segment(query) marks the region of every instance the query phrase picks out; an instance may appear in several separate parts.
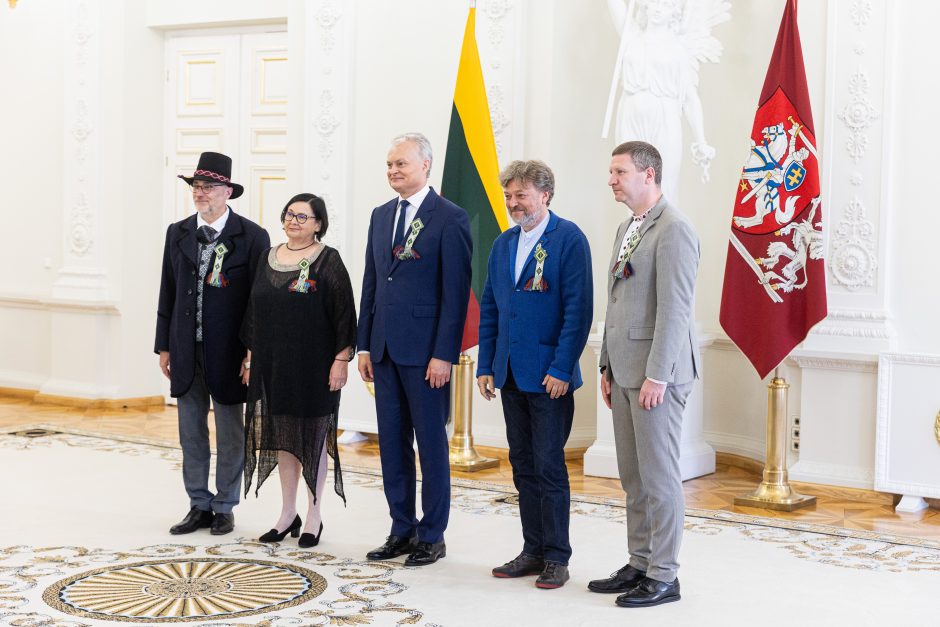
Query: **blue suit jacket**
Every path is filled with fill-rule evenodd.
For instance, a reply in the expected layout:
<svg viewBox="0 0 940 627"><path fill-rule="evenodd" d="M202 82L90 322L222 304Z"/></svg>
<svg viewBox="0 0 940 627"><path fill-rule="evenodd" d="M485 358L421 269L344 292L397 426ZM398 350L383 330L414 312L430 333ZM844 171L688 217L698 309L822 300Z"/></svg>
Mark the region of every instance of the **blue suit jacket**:
<svg viewBox="0 0 940 627"><path fill-rule="evenodd" d="M546 374L569 383L571 391L581 386L582 380L578 361L586 344L592 322L593 296L590 248L586 237L575 224L549 212L548 225L539 242L547 254L544 262L543 281L548 284L546 291L526 291L525 286L534 276L536 265L533 248L517 283L514 274L520 226L504 231L495 241L488 262L488 273L481 304L477 376L493 374L496 387L504 387L510 363L517 387L524 392L545 392L543 381Z"/></svg>
<svg viewBox="0 0 940 627"><path fill-rule="evenodd" d="M421 258L400 260L392 256L393 226L398 197L373 210L370 223L361 296L357 343L359 350L369 351L373 362L381 361L386 354L396 363L408 366L426 366L432 357L453 363L458 359L469 299L472 245L467 212L431 189L415 215L424 225L412 247Z"/></svg>
<svg viewBox="0 0 940 627"><path fill-rule="evenodd" d="M212 398L223 404L244 403L247 389L241 382L239 372L246 350L239 336L251 286L260 257L271 246L268 234L261 226L232 211L216 243L224 243L228 251L224 257L222 271L227 283L222 289L205 285L203 297L203 344L207 382ZM169 351L171 371L171 397L183 396L190 388L194 377L196 343L195 339L198 266L197 218L194 214L168 227L164 249L154 352Z"/></svg>

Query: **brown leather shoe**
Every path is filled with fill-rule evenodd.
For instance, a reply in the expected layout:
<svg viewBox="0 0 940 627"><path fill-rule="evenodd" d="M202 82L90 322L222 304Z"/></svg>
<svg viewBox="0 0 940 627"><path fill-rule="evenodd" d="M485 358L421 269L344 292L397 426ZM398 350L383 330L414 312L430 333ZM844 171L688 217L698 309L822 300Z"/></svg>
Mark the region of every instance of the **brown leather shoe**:
<svg viewBox="0 0 940 627"><path fill-rule="evenodd" d="M635 568L627 564L607 578L589 581L588 588L591 592L604 593L616 593L621 594L627 592L638 585L641 580L646 577L646 573Z"/></svg>
<svg viewBox="0 0 940 627"><path fill-rule="evenodd" d="M556 562L546 561L544 569L537 579L535 584L537 588L546 589L554 589L562 587L570 578L567 566Z"/></svg>
<svg viewBox="0 0 940 627"><path fill-rule="evenodd" d="M492 576L499 578L514 578L539 574L545 569L545 562L543 558L530 555L522 552L517 557L501 566L496 567L492 569Z"/></svg>

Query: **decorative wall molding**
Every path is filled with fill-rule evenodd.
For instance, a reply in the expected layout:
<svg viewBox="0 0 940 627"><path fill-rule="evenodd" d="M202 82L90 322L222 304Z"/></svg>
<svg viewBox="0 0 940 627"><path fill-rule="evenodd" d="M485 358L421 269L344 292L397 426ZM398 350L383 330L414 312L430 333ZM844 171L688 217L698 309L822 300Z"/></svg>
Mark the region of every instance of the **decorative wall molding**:
<svg viewBox="0 0 940 627"><path fill-rule="evenodd" d="M70 249L75 255L84 256L90 252L95 242L94 227L94 217L89 207L88 196L89 191L88 170L89 152L95 150L88 145L89 138L95 133L97 121L92 119L88 99L94 95L88 92L89 82L89 70L90 44L96 38L90 20L88 0L81 0L77 6L71 39L72 69L78 78L72 96L73 115L71 126L71 139L73 143L73 153L78 166L76 174L77 184L73 192L68 227ZM97 57L90 61L97 64Z"/></svg>
<svg viewBox="0 0 940 627"><path fill-rule="evenodd" d="M855 0L852 9L852 19L860 32L864 31L871 19L872 13L872 4L871 0Z"/></svg>
<svg viewBox="0 0 940 627"><path fill-rule="evenodd" d="M520 4L517 0L482 0L478 3L477 42L480 53L498 159L500 163L505 163L513 146L513 114L516 97L515 87L522 82L517 80L516 47L522 45L521 33Z"/></svg>
<svg viewBox="0 0 940 627"><path fill-rule="evenodd" d="M318 42L305 47L305 74L313 79L306 81L304 100L305 140L304 145L303 188L318 189L326 204L331 225L326 240L343 254L347 248L348 228L344 213L336 209L348 206L348 164L350 127L349 120L349 96L353 69L351 63L354 40L352 36L354 3L342 3L331 0L317 0L307 4L306 42Z"/></svg>
<svg viewBox="0 0 940 627"><path fill-rule="evenodd" d="M937 409L940 405L940 391L930 384L940 378L940 355L885 353L880 356L879 365L875 463L875 489L901 494L910 497L940 498L940 456L934 455L936 443L935 433ZM903 450L901 455L893 454Z"/></svg>
<svg viewBox="0 0 940 627"><path fill-rule="evenodd" d="M727 433L712 431L704 432L705 439L717 452L724 453L728 453L755 460L760 462L764 462L766 457L766 442L756 438Z"/></svg>
<svg viewBox="0 0 940 627"><path fill-rule="evenodd" d="M64 221L63 264L53 288L56 297L71 300L99 300L107 298L104 265L104 253L100 237L100 193L101 179L100 156L100 68L102 49L99 20L100 0L78 0L65 5L66 42L63 61L65 78L64 91L65 107L64 159L62 172Z"/></svg>
<svg viewBox="0 0 940 627"><path fill-rule="evenodd" d="M865 310L839 309L829 309L828 319L833 319L854 322L874 322L883 323L888 320L888 316L884 312Z"/></svg>
<svg viewBox="0 0 940 627"><path fill-rule="evenodd" d="M895 334L891 321L891 317L882 311L872 310L832 309L826 319L811 331L810 339L825 337L832 339L845 338L864 341L864 346L854 342L854 350L875 353L882 350L889 350L895 339ZM839 346L840 351L845 348Z"/></svg>
<svg viewBox="0 0 940 627"><path fill-rule="evenodd" d="M823 356L799 355L791 355L791 359L799 366L804 369L816 369L842 371L865 373L874 373L878 371L877 359L877 355L872 355L866 360L859 359L855 356L849 357Z"/></svg>
<svg viewBox="0 0 940 627"><path fill-rule="evenodd" d="M507 93L505 85L513 85L513 52L506 44L506 33L513 25L514 0L483 0L481 4L482 22L486 29L486 37L480 37L481 24L477 21L477 46L481 49L480 54L486 91L486 98L490 108L490 119L493 125L493 136L496 142L496 151L500 163L506 163L506 146L511 144L512 118L512 89ZM512 42L518 42L520 38L511 36L507 38Z"/></svg>
<svg viewBox="0 0 940 627"><path fill-rule="evenodd" d="M824 161L823 177L829 188L823 191L827 210L829 263L827 269L829 306L834 310L862 310L877 313L875 317L847 319L830 316L810 334L805 346L811 349L869 353L892 349L897 337L890 324L889 306L890 298L887 282L889 212L885 205L889 202L892 172L882 165L891 161L891 120L894 109L891 75L894 70L896 38L894 14L898 4L887 0L832 0L828 5L825 127L823 145L830 146L830 158Z"/></svg>
<svg viewBox="0 0 940 627"><path fill-rule="evenodd" d="M5 294L0 294L0 308L9 309L22 309L42 311L106 314L111 315L120 315L118 303L106 301L95 301L52 299L35 296L25 296Z"/></svg>
<svg viewBox="0 0 940 627"><path fill-rule="evenodd" d="M789 478L794 481L844 486L872 490L874 483L874 473L866 469L862 469L854 466L849 466L800 460L793 465L789 472Z"/></svg>
<svg viewBox="0 0 940 627"><path fill-rule="evenodd" d="M852 290L872 286L878 264L875 249L875 226L867 217L865 205L860 198L855 197L846 207L832 237L831 273L836 283Z"/></svg>
<svg viewBox="0 0 940 627"><path fill-rule="evenodd" d="M866 154L869 143L869 138L867 134L873 123L880 115L869 99L870 85L870 80L866 72L860 69L849 80L848 92L852 100L846 104L839 116L851 133L846 142L846 148L850 157L857 164Z"/></svg>

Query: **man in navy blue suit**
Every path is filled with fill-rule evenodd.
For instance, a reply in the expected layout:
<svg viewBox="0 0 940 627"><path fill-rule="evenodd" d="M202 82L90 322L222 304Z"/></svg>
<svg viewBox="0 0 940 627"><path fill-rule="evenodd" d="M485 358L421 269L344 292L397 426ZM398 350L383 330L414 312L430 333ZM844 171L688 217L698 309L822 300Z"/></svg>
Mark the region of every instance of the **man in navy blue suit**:
<svg viewBox="0 0 940 627"><path fill-rule="evenodd" d="M265 229L232 211L226 202L241 195L244 187L231 181L232 160L228 156L208 151L202 154L192 177L178 176L191 186L196 214L168 226L164 250L156 330L155 348L163 374L171 380L171 395L178 399L179 436L183 455L183 481L190 500L190 512L169 530L172 535L185 534L207 526L215 536L231 532L234 527L233 508L239 501L245 451L243 413L246 391L240 376L251 365L239 334L258 260L271 243ZM209 489L210 451L208 421L210 398L214 409L217 451L215 493Z"/></svg>
<svg viewBox="0 0 940 627"><path fill-rule="evenodd" d="M373 210L369 228L358 325L359 371L364 381L374 381L384 489L392 521L390 533L383 545L366 554L369 560L384 560L407 554L406 566L430 565L445 556L444 532L448 522L450 502L449 450L445 426L449 411L451 366L458 358L470 291L472 243L467 212L430 189L428 182L433 156L428 138L416 132L395 137L387 157L387 178L398 196ZM416 495L415 438L418 444L422 476L422 519L416 519Z"/></svg>
<svg viewBox="0 0 940 627"><path fill-rule="evenodd" d="M567 565L571 552L568 536L570 492L564 448L572 427L574 408L573 391L583 384L578 362L590 332L593 306L591 260L588 240L576 225L548 210L554 191L554 175L546 163L537 160L512 162L500 175L507 207L516 226L501 234L495 241L488 262L488 273L482 298L479 329L478 386L486 401L495 397L495 388L500 388L514 482L517 487L524 543L521 554L491 572L495 577L508 578L537 575L536 586L547 590L562 587L569 578Z"/></svg>

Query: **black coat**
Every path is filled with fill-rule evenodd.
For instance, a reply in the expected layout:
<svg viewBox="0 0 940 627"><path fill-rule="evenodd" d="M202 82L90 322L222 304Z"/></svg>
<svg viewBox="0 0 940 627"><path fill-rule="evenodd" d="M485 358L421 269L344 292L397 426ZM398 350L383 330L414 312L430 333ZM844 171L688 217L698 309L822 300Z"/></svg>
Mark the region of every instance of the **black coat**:
<svg viewBox="0 0 940 627"><path fill-rule="evenodd" d="M203 344L207 382L212 398L222 404L243 403L246 397L246 389L238 375L246 350L239 336L253 278L262 253L270 247L270 236L261 226L231 211L225 226L214 244L223 243L228 250L223 261L222 274L227 284L220 288L205 285L203 295ZM164 250L154 352L170 351L171 397L183 396L190 388L194 377L196 343L195 339L198 266L197 215L193 215L168 227ZM215 257L214 252L210 262L209 274Z"/></svg>

